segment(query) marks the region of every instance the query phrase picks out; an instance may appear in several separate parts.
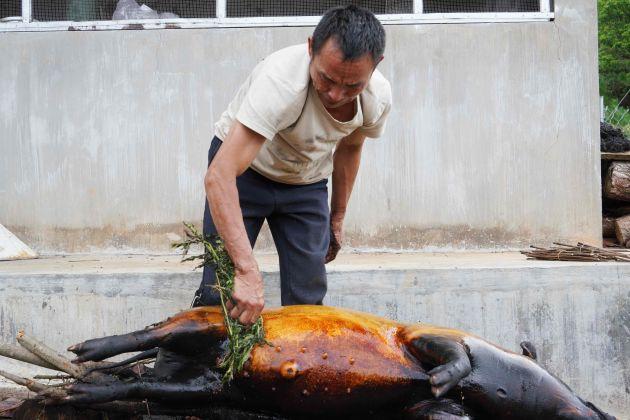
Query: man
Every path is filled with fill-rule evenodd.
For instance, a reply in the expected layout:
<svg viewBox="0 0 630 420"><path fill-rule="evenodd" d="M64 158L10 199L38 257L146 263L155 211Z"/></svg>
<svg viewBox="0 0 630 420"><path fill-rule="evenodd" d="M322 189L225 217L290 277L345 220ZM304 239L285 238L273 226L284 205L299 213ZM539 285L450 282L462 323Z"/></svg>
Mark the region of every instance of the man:
<svg viewBox="0 0 630 420"><path fill-rule="evenodd" d="M231 317L249 325L258 318L264 305L262 278L251 249L266 218L280 258L281 304L321 304L327 289L325 264L335 258L342 240L343 219L358 169L363 142L366 137L380 137L391 106L390 84L376 68L383 57L385 34L382 26L370 11L354 6L332 8L324 15L306 44L289 47L273 53L255 67L215 126L216 132L209 151L209 165L205 180L207 200L204 218L204 234L220 234L235 267L235 282L232 300L228 305ZM215 283L214 269L206 267L193 306L218 304L218 297L211 286ZM328 207L327 178L332 174L332 194L330 213Z"/></svg>

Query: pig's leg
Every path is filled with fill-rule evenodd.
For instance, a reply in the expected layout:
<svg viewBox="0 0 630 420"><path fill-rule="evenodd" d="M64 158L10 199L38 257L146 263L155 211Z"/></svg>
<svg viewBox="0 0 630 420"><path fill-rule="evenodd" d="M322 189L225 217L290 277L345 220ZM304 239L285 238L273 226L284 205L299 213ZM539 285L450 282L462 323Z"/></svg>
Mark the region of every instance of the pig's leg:
<svg viewBox="0 0 630 420"><path fill-rule="evenodd" d="M62 404L85 405L114 401L135 400L147 399L151 401L168 402L176 402L181 403L187 401L202 400L206 402L215 402L226 401L227 395L223 390L220 378L216 375L208 375L183 382L136 382L126 383L120 382L104 385L100 385L81 383L70 385L65 389L68 395L60 399L51 399L47 402L54 404Z"/></svg>
<svg viewBox="0 0 630 420"><path fill-rule="evenodd" d="M465 345L456 339L437 335L425 334L411 339L410 348L411 352L415 354L421 362L434 367L428 373L430 377L431 391L437 399L447 394L457 383L471 372L471 363Z"/></svg>
<svg viewBox="0 0 630 420"><path fill-rule="evenodd" d="M77 358L73 362L78 363L90 360L99 361L122 353L147 350L157 347L169 349L181 354L193 353L219 345L225 339L226 335L222 314L219 307L201 307L182 312L162 322L132 333L111 336L90 340L71 346L68 350L76 354Z"/></svg>

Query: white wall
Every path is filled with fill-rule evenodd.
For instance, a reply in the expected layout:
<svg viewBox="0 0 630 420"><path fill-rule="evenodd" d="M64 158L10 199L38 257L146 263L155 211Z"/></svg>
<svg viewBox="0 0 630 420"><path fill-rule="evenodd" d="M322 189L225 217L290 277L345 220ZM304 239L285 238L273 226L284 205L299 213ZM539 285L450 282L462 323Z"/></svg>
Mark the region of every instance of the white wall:
<svg viewBox="0 0 630 420"><path fill-rule="evenodd" d="M596 0L557 0L554 22L387 26L386 60L379 67L392 83L395 105L384 137L365 146L363 163L347 216L347 242L354 247L433 248L508 248L559 240L601 242L600 203ZM254 28L246 29L185 29L82 32L0 33L0 221L37 250L52 253L97 250L167 251L169 232L181 233L181 220L199 221L202 216L204 172L213 123L254 65L271 51L305 40L313 28Z"/></svg>

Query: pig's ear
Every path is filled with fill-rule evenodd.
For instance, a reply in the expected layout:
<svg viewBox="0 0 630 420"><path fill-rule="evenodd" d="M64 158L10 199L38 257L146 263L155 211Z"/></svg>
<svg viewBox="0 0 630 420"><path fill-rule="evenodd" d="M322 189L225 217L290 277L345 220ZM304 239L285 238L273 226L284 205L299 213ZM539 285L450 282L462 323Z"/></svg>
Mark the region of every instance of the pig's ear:
<svg viewBox="0 0 630 420"><path fill-rule="evenodd" d="M537 352L535 347L531 342L527 341L520 342L520 346L522 350L522 354L536 361L537 359Z"/></svg>

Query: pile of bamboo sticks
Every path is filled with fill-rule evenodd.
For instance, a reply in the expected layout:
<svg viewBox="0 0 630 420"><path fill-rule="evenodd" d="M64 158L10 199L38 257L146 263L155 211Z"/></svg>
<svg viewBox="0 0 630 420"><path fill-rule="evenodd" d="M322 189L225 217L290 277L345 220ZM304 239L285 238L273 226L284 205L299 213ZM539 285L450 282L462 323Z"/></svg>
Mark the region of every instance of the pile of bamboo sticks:
<svg viewBox="0 0 630 420"><path fill-rule="evenodd" d="M630 252L596 247L579 242L576 246L554 242L555 247L548 248L544 248L533 246L529 246L532 249L520 251L530 259L542 260L565 261L602 262L609 261L626 262L630 262Z"/></svg>

